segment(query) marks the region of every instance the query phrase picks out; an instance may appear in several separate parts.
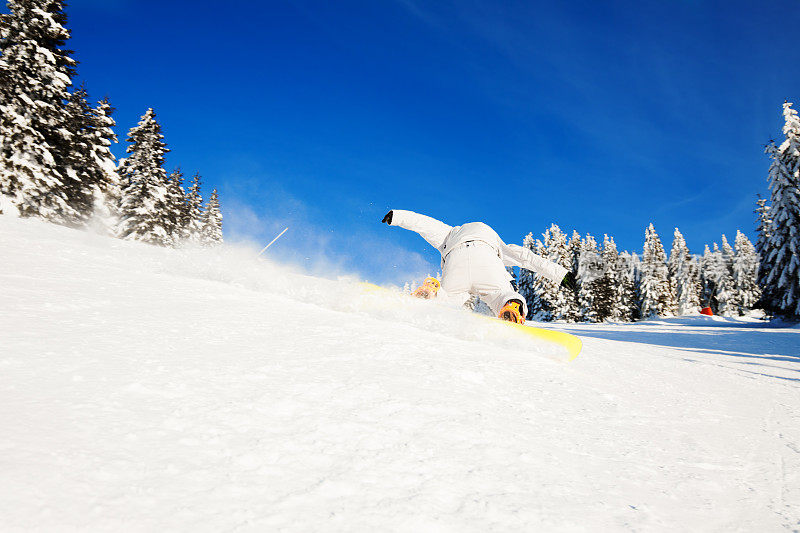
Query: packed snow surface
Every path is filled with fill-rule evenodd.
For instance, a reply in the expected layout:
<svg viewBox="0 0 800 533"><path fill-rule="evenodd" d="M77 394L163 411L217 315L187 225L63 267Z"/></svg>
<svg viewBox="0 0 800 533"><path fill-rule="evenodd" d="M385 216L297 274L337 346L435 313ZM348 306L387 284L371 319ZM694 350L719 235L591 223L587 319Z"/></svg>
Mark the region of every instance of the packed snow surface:
<svg viewBox="0 0 800 533"><path fill-rule="evenodd" d="M770 326L757 320L693 317L624 325L550 325L582 336L584 351L570 364L551 357L553 348L504 336L508 330L482 330L485 320L463 311L382 292L368 293L355 281L314 278L254 258L258 249L167 250L36 222L0 216L0 522L2 530L365 531L577 531L620 530L771 531L800 529L800 328Z"/></svg>

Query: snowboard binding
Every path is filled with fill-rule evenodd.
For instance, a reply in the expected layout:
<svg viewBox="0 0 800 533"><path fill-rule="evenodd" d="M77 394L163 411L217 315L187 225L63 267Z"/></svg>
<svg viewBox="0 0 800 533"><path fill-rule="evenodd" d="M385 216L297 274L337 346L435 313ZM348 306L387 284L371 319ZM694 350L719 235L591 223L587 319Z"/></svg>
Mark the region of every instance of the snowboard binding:
<svg viewBox="0 0 800 533"><path fill-rule="evenodd" d="M524 324L525 320L522 314L523 312L522 303L517 300L509 300L500 311L498 318L507 321L519 324Z"/></svg>
<svg viewBox="0 0 800 533"><path fill-rule="evenodd" d="M423 299L431 299L436 297L441 285L438 279L431 277L429 277L424 280L423 284L414 291L413 296Z"/></svg>

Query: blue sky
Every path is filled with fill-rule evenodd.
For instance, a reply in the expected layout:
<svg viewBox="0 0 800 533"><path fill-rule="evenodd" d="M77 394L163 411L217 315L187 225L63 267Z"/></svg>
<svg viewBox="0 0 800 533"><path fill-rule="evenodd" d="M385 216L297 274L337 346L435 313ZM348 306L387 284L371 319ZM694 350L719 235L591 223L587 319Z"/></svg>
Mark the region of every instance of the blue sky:
<svg viewBox="0 0 800 533"><path fill-rule="evenodd" d="M782 102L800 97L800 58L795 21L800 18L800 2L770 2L766 7L743 1L519 2L394 0L258 2L228 1L71 0L67 13L81 78L95 99L107 94L116 108L120 140L148 106L157 110L170 149L168 168L180 165L187 174L200 170L207 186L220 188L227 239L266 243L287 224L292 229L269 251L279 259L355 273L372 280L397 282L438 269L437 255L416 235L378 223L388 208L416 210L455 224L481 219L494 227L507 242L520 242L526 233L541 234L552 221L568 231L614 236L620 249L641 250L645 227L652 221L668 248L677 225L693 251L739 228L753 237L755 196L766 193L767 158L762 145L780 135Z"/></svg>

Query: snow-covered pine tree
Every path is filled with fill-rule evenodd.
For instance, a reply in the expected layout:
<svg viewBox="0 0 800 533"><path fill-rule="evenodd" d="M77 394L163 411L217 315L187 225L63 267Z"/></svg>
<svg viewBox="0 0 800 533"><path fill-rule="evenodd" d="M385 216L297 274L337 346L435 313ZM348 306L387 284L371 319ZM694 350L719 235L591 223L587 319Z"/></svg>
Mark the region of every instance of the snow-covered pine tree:
<svg viewBox="0 0 800 533"><path fill-rule="evenodd" d="M651 223L646 230L641 266L640 291L640 307L643 318L672 315L675 308L675 303L670 287L665 253L659 237Z"/></svg>
<svg viewBox="0 0 800 533"><path fill-rule="evenodd" d="M169 229L160 208L164 205L167 194L167 177L164 168L164 156L167 150L154 110L149 108L136 127L130 130L127 141L132 144L127 148L128 157L121 160L118 171L123 183L118 234L122 239L132 239L160 245L168 245L171 241Z"/></svg>
<svg viewBox="0 0 800 533"><path fill-rule="evenodd" d="M699 261L700 268L701 288L701 307L710 307L712 311L716 309L715 288L715 277L713 273L717 267L714 265L715 259L707 243L704 247L704 251ZM714 244L715 248L719 249L715 242Z"/></svg>
<svg viewBox="0 0 800 533"><path fill-rule="evenodd" d="M67 119L64 128L64 137L59 164L64 183L64 188L68 203L76 213L76 218L71 222L83 224L91 217L94 209L95 193L99 188L101 180L105 177L101 168L99 168L94 157L95 131L95 119L94 112L88 102L88 93L83 85L68 95L66 106Z"/></svg>
<svg viewBox="0 0 800 533"><path fill-rule="evenodd" d="M763 302L768 311L793 316L800 316L800 120L791 103L786 102L783 106L785 140L778 146L771 142L766 149L772 160L769 172L770 206L771 225L769 239L765 247L766 257L761 258L764 271L762 278Z"/></svg>
<svg viewBox="0 0 800 533"><path fill-rule="evenodd" d="M701 259L698 255L692 254L688 265L688 273L687 277L689 281L689 288L686 295L687 299L682 303L677 301L676 305L683 305L686 313L702 310L702 301L703 289L701 271Z"/></svg>
<svg viewBox="0 0 800 533"><path fill-rule="evenodd" d="M518 287L518 291L526 300L528 308L528 313L531 317L541 309L538 295L534 289L535 283L535 274L526 269L520 269L519 275L517 281ZM528 233L523 240L522 246L531 250L538 255L542 255L541 248L541 242L535 239L532 233Z"/></svg>
<svg viewBox="0 0 800 533"><path fill-rule="evenodd" d="M772 237L771 229L772 223L772 218L770 212L770 207L767 203L767 199L762 198L758 194L757 207L754 212L757 214L757 227L756 229L758 236L755 246L756 251L759 255L763 255L767 252L766 245Z"/></svg>
<svg viewBox="0 0 800 533"><path fill-rule="evenodd" d="M208 201L203 212L203 228L201 236L201 243L206 246L211 246L223 243L222 226L222 214L220 208L217 190L213 189Z"/></svg>
<svg viewBox="0 0 800 533"><path fill-rule="evenodd" d="M580 289L580 280L577 278L577 288L573 291L565 288L562 292L565 294L565 308L564 317L567 321L576 322L581 319L581 311L578 297ZM583 245L582 239L577 230L574 230L567 246L567 253L569 260L567 267L572 273L577 273L579 268L581 252Z"/></svg>
<svg viewBox="0 0 800 533"><path fill-rule="evenodd" d="M625 251L619 254L618 267L615 277L619 288L615 301L615 307L612 317L627 322L634 321L642 317L639 301L641 270L641 262L637 254Z"/></svg>
<svg viewBox="0 0 800 533"><path fill-rule="evenodd" d="M78 215L78 222L84 223L93 217L93 225L102 227L107 233L113 233L116 219L114 210L110 208L107 197L119 199L119 179L110 146L112 142L116 142L116 136L111 128L115 123L110 117L112 109L106 100L100 102L97 108L92 108L88 102L88 94L82 85L70 95L66 107L68 117L67 128L68 149L64 150L61 166L62 173L65 177L65 187L68 202Z"/></svg>
<svg viewBox="0 0 800 533"><path fill-rule="evenodd" d="M733 278L735 295L734 299L738 312L741 316L754 307L761 294L758 282L759 258L752 243L742 232L737 230L735 241L735 254L733 266Z"/></svg>
<svg viewBox="0 0 800 533"><path fill-rule="evenodd" d="M177 245L187 237L187 228L183 225L187 219L189 210L186 193L183 187L183 175L180 168L176 168L168 177L166 189L166 195L161 209L166 229L170 236L170 240L173 245Z"/></svg>
<svg viewBox="0 0 800 533"><path fill-rule="evenodd" d="M737 313L737 303L735 297L735 292L733 276L734 257L734 253L733 249L728 242L726 237L723 233L722 238L722 245L719 251L718 262L718 270L716 284L717 313L723 316L730 316Z"/></svg>
<svg viewBox="0 0 800 533"><path fill-rule="evenodd" d="M94 219L108 234L114 234L116 229L119 216L118 208L121 200L121 185L114 156L109 147L118 140L113 128L117 125L112 117L114 109L110 104L108 98L103 98L92 111L93 119L93 131L91 151L94 164L94 168L97 173L94 203Z"/></svg>
<svg viewBox="0 0 800 533"><path fill-rule="evenodd" d="M545 321L562 320L566 318L569 303L572 298L571 292L563 289L557 284L541 276L534 276L533 291L537 295L534 301L537 302L537 307L530 314L532 318ZM568 254L566 236L557 225L553 224L543 234L544 240L540 255L548 260L553 261L568 269L572 267L572 259Z"/></svg>
<svg viewBox="0 0 800 533"><path fill-rule="evenodd" d="M671 288L675 298L677 315L684 315L698 310L700 306L700 296L701 288L700 283L699 266L690 253L684 238L679 229L675 228L673 242L668 262L668 272Z"/></svg>
<svg viewBox="0 0 800 533"><path fill-rule="evenodd" d="M192 182L187 191L186 200L187 210L185 214L185 218L182 224L184 228L186 239L193 242L200 242L203 230L203 216L202 207L203 201L201 193L201 175L196 172L192 179Z"/></svg>
<svg viewBox="0 0 800 533"><path fill-rule="evenodd" d="M704 304L710 307L714 313L724 316L730 316L735 305L732 300L733 296L732 258L729 266L726 255L717 243L713 243L713 251L706 244L702 261L702 275Z"/></svg>
<svg viewBox="0 0 800 533"><path fill-rule="evenodd" d="M581 244L577 272L577 278L579 287L577 296L578 306L578 320L589 322L597 322L601 320L598 315L595 305L595 283L603 274L604 267L601 254L599 252L595 238L588 233Z"/></svg>
<svg viewBox="0 0 800 533"><path fill-rule="evenodd" d="M667 261L668 273L668 277L670 284L670 290L671 290L676 302L676 307L679 308L678 303L679 285L676 273L676 267L675 262L678 261L684 257L681 253L681 247L686 248L686 255L688 255L688 249L685 244L683 237L677 227L673 235L673 244ZM677 314L681 315L684 313L678 312Z"/></svg>
<svg viewBox="0 0 800 533"><path fill-rule="evenodd" d="M602 274L593 282L593 304L595 312L595 317L597 321L602 322L609 319L614 320L620 320L620 316L615 316L617 295L618 291L618 284L616 280L616 273L619 267L619 257L614 239L604 234L603 250L601 255L602 265Z"/></svg>
<svg viewBox="0 0 800 533"><path fill-rule="evenodd" d="M7 5L10 12L0 17L0 195L6 198L1 204L23 216L38 216L55 222L68 223L77 219L77 214L68 204L64 184L65 178L59 171L67 141L65 137L67 117L64 103L68 97L68 88L75 73L76 62L70 57L71 51L63 48L70 36L65 24L64 2L57 0L8 0Z"/></svg>
<svg viewBox="0 0 800 533"><path fill-rule="evenodd" d="M766 284L766 278L771 269L765 264L766 259L770 256L770 245L772 233L772 219L770 211L770 207L765 198L761 198L758 194L756 213L757 217L757 225L756 230L758 235L755 246L755 250L759 258L758 280L759 292ZM760 306L764 307L763 294L762 295L762 300L759 301Z"/></svg>

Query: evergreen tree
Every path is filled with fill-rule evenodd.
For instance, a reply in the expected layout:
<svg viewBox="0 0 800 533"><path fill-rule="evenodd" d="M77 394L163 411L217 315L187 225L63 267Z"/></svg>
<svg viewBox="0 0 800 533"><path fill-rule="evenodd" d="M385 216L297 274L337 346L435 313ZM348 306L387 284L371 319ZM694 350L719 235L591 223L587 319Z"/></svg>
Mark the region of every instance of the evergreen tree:
<svg viewBox="0 0 800 533"><path fill-rule="evenodd" d="M702 271L704 300L714 313L724 316L730 316L735 309L732 272L732 256L729 264L729 251L720 249L718 243L713 243L713 251L706 245L702 262ZM726 239L724 244L730 249Z"/></svg>
<svg viewBox="0 0 800 533"><path fill-rule="evenodd" d="M700 283L699 267L696 261L691 255L684 238L678 228L675 228L673 242L668 263L668 271L670 286L675 298L677 314L682 315L697 311L700 305L700 294L701 290Z"/></svg>
<svg viewBox="0 0 800 533"><path fill-rule="evenodd" d="M595 284L598 279L602 277L604 268L601 254L599 252L596 241L593 236L587 234L585 239L582 241L577 270L577 278L579 287L577 297L579 309L578 314L580 320L588 322L597 322L601 320L595 307Z"/></svg>
<svg viewBox="0 0 800 533"><path fill-rule="evenodd" d="M640 291L641 309L642 317L647 318L661 316L670 316L675 306L669 282L666 256L661 241L652 224L646 230L641 266Z"/></svg>
<svg viewBox="0 0 800 533"><path fill-rule="evenodd" d="M88 95L84 87L80 87L70 95L67 103L69 150L66 150L62 165L68 202L78 214L78 222L85 222L93 218L111 234L115 225L115 210L111 208L109 199L119 201L119 179L110 146L112 142L116 142L116 136L111 128L116 124L110 116L113 110L106 100L101 101L95 109L88 104Z"/></svg>
<svg viewBox="0 0 800 533"><path fill-rule="evenodd" d="M755 212L757 216L757 232L758 236L755 247L756 252L760 255L768 255L766 246L772 235L771 231L772 219L770 212L770 207L767 203L767 200L759 196Z"/></svg>
<svg viewBox="0 0 800 533"><path fill-rule="evenodd" d="M595 317L597 321L602 322L609 319L614 320L621 320L621 315L616 304L618 296L618 285L616 280L616 276L619 266L619 259L615 241L607 235L604 235L603 249L601 257L602 267L602 271L598 278L594 281L592 289L593 293L593 304L595 312Z"/></svg>
<svg viewBox="0 0 800 533"><path fill-rule="evenodd" d="M538 301L538 296L534 289L535 281L535 275L527 269L521 268L517 279L518 291L526 300L528 308L528 315L533 316L541 307ZM534 239L532 233L528 233L523 240L522 246L531 250L541 256L541 242Z"/></svg>
<svg viewBox="0 0 800 533"><path fill-rule="evenodd" d="M570 299L569 291L560 288L559 284L551 281L541 276L534 275L533 292L536 296L534 300L537 306L531 309L531 316L543 321L562 320L566 318ZM566 237L557 225L553 224L543 234L544 241L539 255L568 269L572 267L572 258L568 255Z"/></svg>
<svg viewBox="0 0 800 533"><path fill-rule="evenodd" d="M8 0L7 5L10 12L0 17L0 196L6 197L5 204L23 216L36 216L57 222L71 222L77 219L77 213L68 205L65 178L59 170L69 141L65 103L77 63L69 56L72 52L63 48L69 38L63 2L58 0Z"/></svg>
<svg viewBox="0 0 800 533"><path fill-rule="evenodd" d="M716 290L715 272L717 268L714 264L715 259L708 245L705 245L703 254L700 259L701 289L701 306L711 308L713 312L717 308L715 294ZM715 250L719 247L714 243Z"/></svg>
<svg viewBox="0 0 800 533"><path fill-rule="evenodd" d="M717 310L718 314L725 316L730 316L737 312L737 303L735 299L735 292L733 276L734 257L734 253L733 249L728 242L726 236L722 234L722 245L716 262L717 268L716 288Z"/></svg>
<svg viewBox="0 0 800 533"><path fill-rule="evenodd" d="M94 206L95 220L99 221L108 233L113 234L117 225L119 214L118 208L121 201L121 185L114 156L109 147L118 140L113 128L117 125L112 117L114 110L106 97L98 102L97 106L93 110L93 131L91 151L94 171L97 173Z"/></svg>
<svg viewBox="0 0 800 533"><path fill-rule="evenodd" d="M562 289L565 296L565 310L563 318L570 322L575 322L581 320L581 312L579 300L580 280L576 278L577 284L576 290ZM577 273L579 269L581 253L583 245L582 239L577 230L574 230L567 246L567 253L569 260L567 268L573 273Z"/></svg>
<svg viewBox="0 0 800 533"><path fill-rule="evenodd" d="M185 238L191 241L200 242L203 229L203 222L201 186L201 177L199 173L195 173L186 196L186 203L187 209L185 213L185 218L182 223L186 236Z"/></svg>
<svg viewBox="0 0 800 533"><path fill-rule="evenodd" d="M165 227L169 234L172 243L177 244L188 237L188 228L184 225L188 218L189 209L186 192L183 187L183 175L180 168L176 168L169 176L167 181L166 194L161 211L163 216Z"/></svg>
<svg viewBox="0 0 800 533"><path fill-rule="evenodd" d="M749 310L753 308L760 297L760 290L758 283L759 258L753 245L743 233L737 230L735 242L735 255L733 265L733 278L735 295L734 300L740 315L744 315Z"/></svg>
<svg viewBox="0 0 800 533"><path fill-rule="evenodd" d="M701 264L700 257L694 254L690 256L690 261L687 265L688 270L687 274L688 282L688 286L684 301L676 303L683 308L685 312L699 311L702 307L702 299L703 289L701 271Z"/></svg>
<svg viewBox="0 0 800 533"><path fill-rule="evenodd" d="M772 220L769 230L769 237L764 247L765 256L762 260L763 275L762 279L763 301L767 310L777 313L796 316L800 316L800 120L791 103L785 102L783 108L785 123L783 130L786 138L779 147L771 143L766 149L773 161L769 169L770 207L769 214Z"/></svg>
<svg viewBox="0 0 800 533"><path fill-rule="evenodd" d="M637 254L631 254L626 251L619 254L618 267L616 274L616 278L619 289L615 302L615 310L612 316L616 317L620 320L627 322L633 321L641 318L642 314L639 305L640 295L641 262Z"/></svg>
<svg viewBox="0 0 800 533"><path fill-rule="evenodd" d="M120 211L120 221L118 233L121 238L140 240L154 244L167 245L171 243L169 224L161 211L166 203L167 191L167 179L164 167L164 155L168 150L164 142L160 126L152 109L148 109L136 127L131 129L127 140L130 144L127 149L128 157L120 161L119 172L123 184Z"/></svg>
<svg viewBox="0 0 800 533"><path fill-rule="evenodd" d="M82 85L68 96L66 107L65 139L60 160L60 169L64 179L64 189L68 203L76 214L72 222L84 224L92 215L95 201L95 193L99 188L101 182L105 177L102 169L98 168L94 153L96 129L94 110L90 107L86 90Z"/></svg>
<svg viewBox="0 0 800 533"><path fill-rule="evenodd" d="M223 242L222 229L222 214L220 208L217 190L213 189L203 213L203 228L201 236L201 243L207 246L211 246L219 244Z"/></svg>
<svg viewBox="0 0 800 533"><path fill-rule="evenodd" d="M757 226L756 230L758 235L755 246L756 252L759 258L758 281L759 291L766 285L766 278L770 271L765 262L770 255L770 245L772 234L771 228L772 224L772 219L770 211L770 207L765 198L761 198L758 194L756 213L757 217ZM759 301L760 306L765 308L763 300Z"/></svg>

